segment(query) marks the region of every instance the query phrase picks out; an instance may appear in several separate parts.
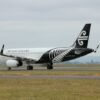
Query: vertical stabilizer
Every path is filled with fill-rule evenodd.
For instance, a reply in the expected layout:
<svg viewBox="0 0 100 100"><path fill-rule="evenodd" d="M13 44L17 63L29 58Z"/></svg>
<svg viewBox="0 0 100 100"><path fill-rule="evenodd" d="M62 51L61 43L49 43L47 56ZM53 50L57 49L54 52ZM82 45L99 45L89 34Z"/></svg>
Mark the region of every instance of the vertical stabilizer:
<svg viewBox="0 0 100 100"><path fill-rule="evenodd" d="M90 32L91 24L86 24L80 33L78 37L73 45L75 48L87 48L88 44L89 36Z"/></svg>

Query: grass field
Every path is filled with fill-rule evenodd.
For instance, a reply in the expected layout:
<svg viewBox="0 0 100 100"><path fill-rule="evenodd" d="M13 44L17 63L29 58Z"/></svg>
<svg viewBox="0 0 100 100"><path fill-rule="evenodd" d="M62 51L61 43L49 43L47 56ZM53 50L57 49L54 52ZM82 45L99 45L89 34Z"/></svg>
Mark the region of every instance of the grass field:
<svg viewBox="0 0 100 100"><path fill-rule="evenodd" d="M0 100L100 100L100 80L92 79L60 79L0 79Z"/></svg>
<svg viewBox="0 0 100 100"><path fill-rule="evenodd" d="M76 75L83 76L100 76L100 71L39 71L35 70L37 71L0 71L0 74L1 76L6 75L10 75L14 76L12 75L21 76L25 76L38 75L48 75L53 76L53 75L57 76L64 75L72 75L76 76L74 75L78 76Z"/></svg>
<svg viewBox="0 0 100 100"><path fill-rule="evenodd" d="M0 100L100 100L100 80L98 79L58 79L48 78L50 79L44 78L40 79L42 78L35 79L37 78L0 78ZM93 67L92 65L93 69L93 71L85 70L88 69L90 69L87 67L86 66L84 71L64 71L60 70L58 71L54 70L50 71L44 70L24 71L0 71L0 76L5 75L12 75L23 76L40 75L76 75L88 76L86 75L95 76L100 76L100 71L96 71L99 70L100 70L100 68L97 66ZM90 67L91 69L91 66L89 66Z"/></svg>

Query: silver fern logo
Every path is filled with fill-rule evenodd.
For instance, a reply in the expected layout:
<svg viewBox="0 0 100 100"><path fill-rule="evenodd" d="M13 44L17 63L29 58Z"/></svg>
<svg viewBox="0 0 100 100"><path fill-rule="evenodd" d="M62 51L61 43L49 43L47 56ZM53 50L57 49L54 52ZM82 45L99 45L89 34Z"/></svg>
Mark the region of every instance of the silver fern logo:
<svg viewBox="0 0 100 100"><path fill-rule="evenodd" d="M63 50L58 49L54 49L49 52L49 57L51 60L55 58L55 57L63 52Z"/></svg>
<svg viewBox="0 0 100 100"><path fill-rule="evenodd" d="M88 36L86 36L86 31L82 31L79 36L78 39L78 44L81 46L85 45L84 44L84 40L88 40Z"/></svg>

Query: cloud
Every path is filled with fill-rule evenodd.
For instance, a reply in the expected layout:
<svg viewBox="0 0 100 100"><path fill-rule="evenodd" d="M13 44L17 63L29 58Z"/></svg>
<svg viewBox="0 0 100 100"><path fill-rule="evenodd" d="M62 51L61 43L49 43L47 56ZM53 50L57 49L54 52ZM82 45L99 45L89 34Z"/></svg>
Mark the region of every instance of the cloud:
<svg viewBox="0 0 100 100"><path fill-rule="evenodd" d="M99 12L100 8L99 6L100 2L100 1L96 0L91 0L93 1L89 0L88 1L86 0L74 0L76 1L70 0L4 0L0 0L0 20L34 20L38 19L45 20L45 19L52 20L80 20L85 19L98 20L100 16Z"/></svg>
<svg viewBox="0 0 100 100"><path fill-rule="evenodd" d="M74 40L77 36L81 29L85 23L89 22L93 23L92 33L93 32L96 34L92 34L90 40L90 46L94 46L97 44L93 42L95 41L99 41L99 36L100 28L99 30L100 22L100 12L99 14L100 8L100 1L98 0L0 0L0 42L1 44L4 43L8 44L9 47L37 47L37 46L41 47L46 46L62 46L62 44L64 44L63 46L72 44Z"/></svg>

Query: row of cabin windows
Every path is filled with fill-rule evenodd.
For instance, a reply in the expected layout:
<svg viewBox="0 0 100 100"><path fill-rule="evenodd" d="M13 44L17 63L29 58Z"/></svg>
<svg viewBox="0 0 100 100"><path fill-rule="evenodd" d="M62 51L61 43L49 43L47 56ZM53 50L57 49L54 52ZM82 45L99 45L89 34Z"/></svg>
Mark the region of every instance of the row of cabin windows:
<svg viewBox="0 0 100 100"><path fill-rule="evenodd" d="M28 50L9 50L6 52L11 53L25 53L26 51L26 53L30 51Z"/></svg>

